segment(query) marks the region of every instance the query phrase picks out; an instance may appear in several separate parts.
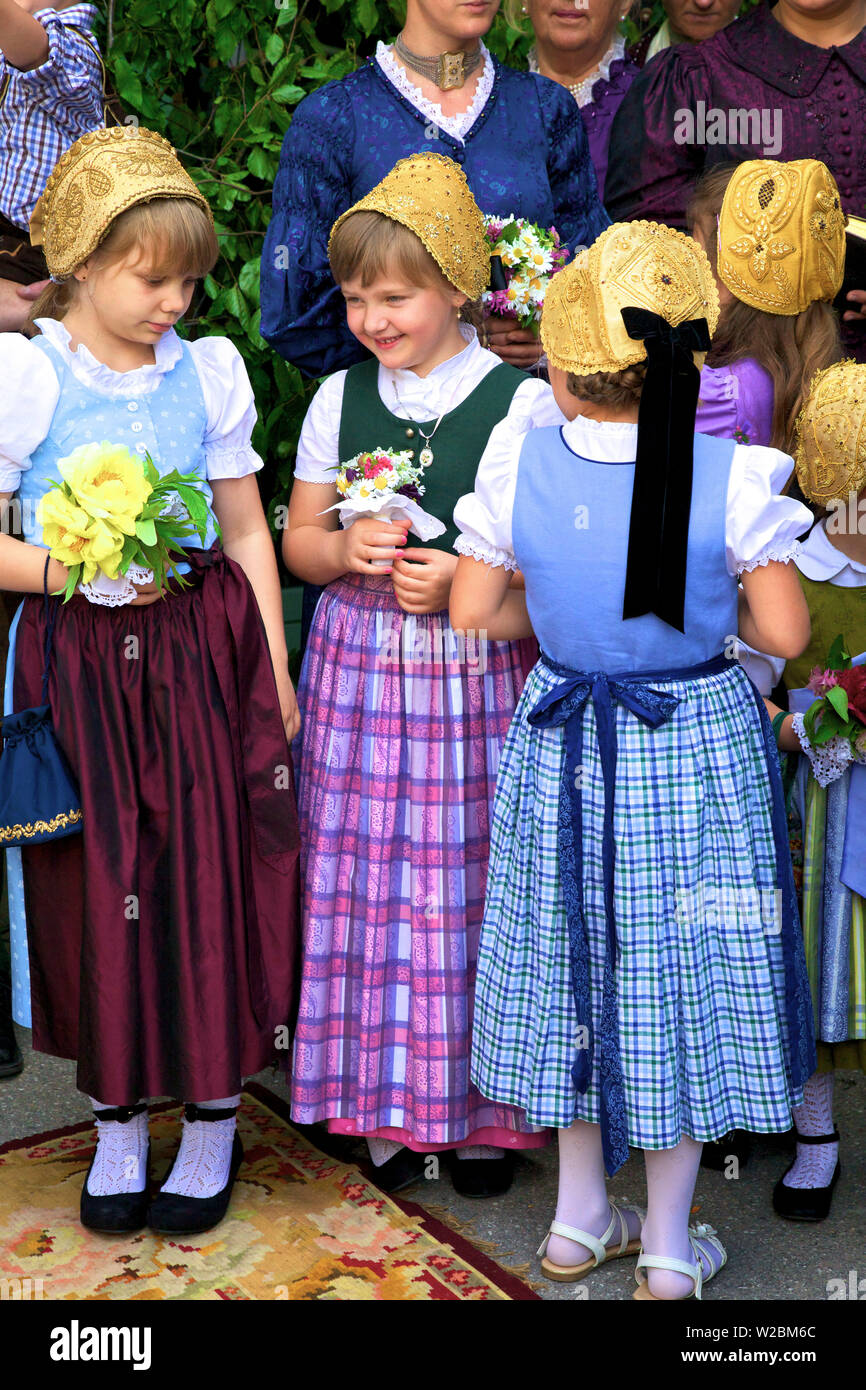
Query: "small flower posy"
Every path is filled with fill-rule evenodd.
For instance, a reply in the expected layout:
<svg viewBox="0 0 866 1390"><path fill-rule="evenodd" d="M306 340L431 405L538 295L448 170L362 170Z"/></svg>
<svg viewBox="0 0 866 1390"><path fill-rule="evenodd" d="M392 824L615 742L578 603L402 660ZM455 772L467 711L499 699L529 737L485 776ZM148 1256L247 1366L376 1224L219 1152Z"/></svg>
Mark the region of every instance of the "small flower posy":
<svg viewBox="0 0 866 1390"><path fill-rule="evenodd" d="M50 555L69 568L69 577L63 595L68 602L80 584L90 586L100 575L114 581L132 571L139 583L146 577L162 589L169 574L183 587L187 587L173 560L186 538L196 534L203 543L208 532L209 510L207 499L198 486L203 481L196 473L182 474L175 470L161 477L148 453L141 460L126 447L105 441L81 446L57 463L63 482L54 482L39 504L37 514Z"/></svg>
<svg viewBox="0 0 866 1390"><path fill-rule="evenodd" d="M815 751L820 767L819 781L823 786L841 776L849 762L866 763L866 665L854 665L849 653L845 649L844 637L840 634L832 643L825 668L813 667L807 686L817 697L802 717L802 728L808 742ZM817 758L809 757L813 764Z"/></svg>
<svg viewBox="0 0 866 1390"><path fill-rule="evenodd" d="M439 520L423 510L418 501L425 492L422 480L427 463L423 452L419 461L415 462L413 450L395 451L384 448L376 448L369 452L360 453L344 463L333 466L340 501L324 511L338 510L344 530L361 517L374 515L386 520L399 514L408 522L409 529L421 539L426 541L443 534L446 528Z"/></svg>
<svg viewBox="0 0 866 1390"><path fill-rule="evenodd" d="M512 216L504 219L485 214L485 230L491 245L491 255L500 259L506 286L485 291L481 299L485 313L516 318L520 327L538 330L545 294L551 277L566 264L570 254L568 248L562 245L555 227L546 229L525 219Z"/></svg>

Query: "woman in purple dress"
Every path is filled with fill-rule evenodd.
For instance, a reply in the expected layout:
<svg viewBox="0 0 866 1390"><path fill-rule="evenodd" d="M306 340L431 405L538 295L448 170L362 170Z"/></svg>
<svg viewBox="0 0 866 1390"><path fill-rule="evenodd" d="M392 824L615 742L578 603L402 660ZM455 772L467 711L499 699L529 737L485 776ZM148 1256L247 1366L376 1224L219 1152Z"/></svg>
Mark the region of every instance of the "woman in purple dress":
<svg viewBox="0 0 866 1390"><path fill-rule="evenodd" d="M586 0L579 8L569 0L506 0L505 13L513 27L522 28L524 16L531 24L536 39L528 57L530 70L557 81L571 92L582 114L599 189L603 191L607 167L609 140L614 117L639 68L625 52L625 41L617 29L630 8L629 0Z"/></svg>
<svg viewBox="0 0 866 1390"><path fill-rule="evenodd" d="M809 157L821 159L835 176L844 211L861 217L866 203L866 31L866 0L777 0L774 6L762 2L751 13L701 43L670 47L650 62L627 92L613 124L604 199L613 220L645 218L683 229L686 224L686 206L701 172L718 164L767 157L789 161ZM847 294L845 350L860 357L866 352L866 285Z"/></svg>

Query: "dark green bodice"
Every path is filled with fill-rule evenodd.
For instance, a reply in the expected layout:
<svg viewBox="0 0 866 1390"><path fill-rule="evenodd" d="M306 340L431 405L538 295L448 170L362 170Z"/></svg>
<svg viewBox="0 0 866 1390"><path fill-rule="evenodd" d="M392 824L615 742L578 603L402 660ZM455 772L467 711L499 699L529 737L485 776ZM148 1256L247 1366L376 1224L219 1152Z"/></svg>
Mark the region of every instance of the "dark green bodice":
<svg viewBox="0 0 866 1390"><path fill-rule="evenodd" d="M494 426L506 416L517 387L527 379L526 374L504 362L490 371L462 403L443 417L430 443L435 458L424 474L425 491L419 505L447 525L446 533L428 543L435 549L451 550L459 532L453 522L453 509L459 497L473 490L477 467ZM389 412L378 392L378 360L370 359L349 369L345 378L339 437L339 456L341 463L364 451L386 448L394 450L414 449L416 459L425 445L416 425ZM420 424L429 436L436 419ZM409 535L409 545L422 545L416 536Z"/></svg>
<svg viewBox="0 0 866 1390"><path fill-rule="evenodd" d="M809 644L802 655L786 663L785 682L788 689L802 688L806 685L813 667L824 668L830 646L837 635L843 634L850 655L855 656L866 650L866 586L844 587L824 581L813 581L800 573L799 577L808 604L811 620L811 635Z"/></svg>

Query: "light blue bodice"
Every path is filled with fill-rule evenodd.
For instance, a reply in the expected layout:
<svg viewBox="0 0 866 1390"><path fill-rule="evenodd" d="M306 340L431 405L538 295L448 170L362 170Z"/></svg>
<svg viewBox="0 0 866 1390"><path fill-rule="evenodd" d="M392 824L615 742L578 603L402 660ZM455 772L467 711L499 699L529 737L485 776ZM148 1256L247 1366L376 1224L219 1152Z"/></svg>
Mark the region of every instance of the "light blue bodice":
<svg viewBox="0 0 866 1390"><path fill-rule="evenodd" d="M529 431L520 454L513 513L513 547L519 569L525 574L528 610L541 648L556 661L579 671L636 672L686 667L703 663L721 652L737 631L737 581L727 572L725 541L726 501L734 442L695 435L694 471L688 551L684 633L680 633L653 614L623 621L622 613L635 463L594 462L572 452L558 427Z"/></svg>
<svg viewBox="0 0 866 1390"><path fill-rule="evenodd" d="M103 395L81 383L56 347L40 336L34 344L50 358L59 379L60 393L48 436L31 454L31 466L22 473L17 495L21 508L21 525L25 540L42 546L42 531L36 519L36 506L53 481L62 481L57 463L81 444L107 442L125 445L138 456L149 453L159 473L163 476L175 469L185 474L197 473L203 480L207 477L204 441L207 425L206 406L197 372L188 344L183 344L183 354L174 367L163 375L152 393L115 397ZM209 548L216 539L211 487L205 481L200 486L212 510L204 548ZM202 545L196 534L183 540L188 548Z"/></svg>

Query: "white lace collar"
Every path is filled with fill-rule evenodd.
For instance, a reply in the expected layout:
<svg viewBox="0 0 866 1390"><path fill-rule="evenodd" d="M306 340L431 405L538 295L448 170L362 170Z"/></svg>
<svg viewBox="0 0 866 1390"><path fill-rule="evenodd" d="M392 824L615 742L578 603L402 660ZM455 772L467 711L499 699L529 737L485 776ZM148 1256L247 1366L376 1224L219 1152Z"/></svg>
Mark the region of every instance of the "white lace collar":
<svg viewBox="0 0 866 1390"><path fill-rule="evenodd" d="M834 581L844 587L858 587L866 584L866 565L849 557L834 546L826 533L826 518L816 524L802 543L801 550L797 558L797 566L806 578L815 581Z"/></svg>
<svg viewBox="0 0 866 1390"><path fill-rule="evenodd" d="M567 86L580 108L592 103L594 86L600 79L609 80L610 65L615 61L624 59L625 53L625 39L617 33L611 45L605 53L596 69L579 82ZM528 53L529 72L539 73L536 49L534 45Z"/></svg>
<svg viewBox="0 0 866 1390"><path fill-rule="evenodd" d="M453 116L446 116L439 105L425 97L419 88L413 84L409 73L393 56L393 48L379 40L377 46L375 58L383 72L402 95L413 104L420 113L425 116L440 129L462 143L464 138L484 108L492 90L494 78L494 66L489 52L481 42L484 63L472 103L466 111Z"/></svg>
<svg viewBox="0 0 866 1390"><path fill-rule="evenodd" d="M161 378L176 365L183 353L181 341L174 329L162 336L154 346L155 362L129 371L118 372L98 361L82 342L73 352L69 346L72 337L63 322L50 318L41 318L35 321L49 343L63 353L72 372L82 384L102 394L114 396L144 395L156 389Z"/></svg>
<svg viewBox="0 0 866 1390"><path fill-rule="evenodd" d="M605 463L621 463L634 462L636 457L638 427L636 423L597 420L580 415L562 426L563 439L572 451L587 460Z"/></svg>

